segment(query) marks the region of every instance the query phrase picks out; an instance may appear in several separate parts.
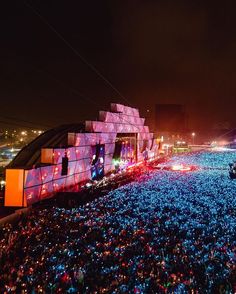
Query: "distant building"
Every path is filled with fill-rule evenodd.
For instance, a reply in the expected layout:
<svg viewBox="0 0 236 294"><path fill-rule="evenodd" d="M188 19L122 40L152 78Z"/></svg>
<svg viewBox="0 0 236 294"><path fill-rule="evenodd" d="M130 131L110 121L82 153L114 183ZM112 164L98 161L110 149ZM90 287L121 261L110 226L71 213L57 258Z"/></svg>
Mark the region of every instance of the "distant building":
<svg viewBox="0 0 236 294"><path fill-rule="evenodd" d="M155 128L157 132L162 133L183 133L187 131L187 117L185 109L183 105L177 104L156 104L155 115Z"/></svg>

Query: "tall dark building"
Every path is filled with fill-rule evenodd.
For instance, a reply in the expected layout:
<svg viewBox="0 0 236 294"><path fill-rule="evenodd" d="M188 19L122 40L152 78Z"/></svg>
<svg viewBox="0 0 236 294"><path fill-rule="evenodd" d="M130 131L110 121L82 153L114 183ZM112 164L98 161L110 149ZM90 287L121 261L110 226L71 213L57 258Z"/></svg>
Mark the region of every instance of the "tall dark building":
<svg viewBox="0 0 236 294"><path fill-rule="evenodd" d="M157 132L170 132L174 133L179 132L186 132L187 128L187 117L184 106L179 104L156 104L155 115L155 125Z"/></svg>

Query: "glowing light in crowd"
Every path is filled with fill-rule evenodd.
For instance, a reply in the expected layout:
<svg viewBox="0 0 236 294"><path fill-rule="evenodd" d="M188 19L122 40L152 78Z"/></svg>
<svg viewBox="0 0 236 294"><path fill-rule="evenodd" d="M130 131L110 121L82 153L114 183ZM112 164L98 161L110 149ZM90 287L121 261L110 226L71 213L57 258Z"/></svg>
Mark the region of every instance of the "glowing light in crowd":
<svg viewBox="0 0 236 294"><path fill-rule="evenodd" d="M173 165L171 169L174 171L190 171L191 169L191 167L182 165L182 164L178 165Z"/></svg>
<svg viewBox="0 0 236 294"><path fill-rule="evenodd" d="M236 205L235 190L235 180L230 180L226 166L236 159L236 152L199 152L194 154L172 157L169 166L199 166L203 168L186 174L160 170L148 171L137 176L135 181L117 189L84 205L70 209L60 208L54 206L48 209L33 207L29 216L24 216L24 222L20 222L17 228L7 225L0 231L4 237L0 241L0 255L5 255L0 270L0 292L4 293L19 286L36 292L49 293L56 292L80 293L83 287L89 293L213 293L233 293L235 288L235 250L236 246L235 233L236 229L235 210ZM24 255L18 255L18 248L23 248ZM23 284L18 282L24 277Z"/></svg>
<svg viewBox="0 0 236 294"><path fill-rule="evenodd" d="M196 134L195 132L192 132L191 136L192 134L192 142L194 145L194 141Z"/></svg>
<svg viewBox="0 0 236 294"><path fill-rule="evenodd" d="M1 190L5 185L6 183L3 179L2 181L1 179L0 184Z"/></svg>

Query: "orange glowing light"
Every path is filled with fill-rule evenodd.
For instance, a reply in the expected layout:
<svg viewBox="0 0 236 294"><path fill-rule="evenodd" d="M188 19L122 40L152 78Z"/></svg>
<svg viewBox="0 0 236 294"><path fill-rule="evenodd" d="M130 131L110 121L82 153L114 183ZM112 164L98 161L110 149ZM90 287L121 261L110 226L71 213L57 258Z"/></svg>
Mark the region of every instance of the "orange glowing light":
<svg viewBox="0 0 236 294"><path fill-rule="evenodd" d="M7 169L6 172L6 180L5 201L5 206L27 206L26 199L26 197L24 193L24 182L25 174L24 176L25 171L22 169Z"/></svg>
<svg viewBox="0 0 236 294"><path fill-rule="evenodd" d="M182 165L184 164L180 164L178 165L174 165L170 168L174 171L190 171L191 169L191 167L187 166Z"/></svg>

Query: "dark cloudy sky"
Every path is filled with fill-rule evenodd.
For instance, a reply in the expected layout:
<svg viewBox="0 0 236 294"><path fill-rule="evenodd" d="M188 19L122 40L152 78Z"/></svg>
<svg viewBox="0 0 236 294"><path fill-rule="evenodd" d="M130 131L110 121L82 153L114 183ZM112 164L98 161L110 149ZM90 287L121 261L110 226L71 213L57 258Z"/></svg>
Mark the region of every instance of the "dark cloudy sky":
<svg viewBox="0 0 236 294"><path fill-rule="evenodd" d="M78 53L94 66L126 97L130 104L140 108L143 115L146 109L154 110L155 103L178 103L185 104L189 113L190 128L211 128L220 123L227 123L236 128L236 1L226 1L141 0L53 1L25 1L18 1L9 1L2 7L1 26L0 67L0 95L1 101L0 116L8 115L31 121L54 125L67 122L73 122L96 118L99 109L106 109L111 102L127 103L83 62L45 23L28 5L32 6L41 16L53 26Z"/></svg>

